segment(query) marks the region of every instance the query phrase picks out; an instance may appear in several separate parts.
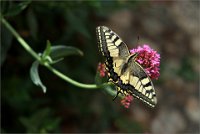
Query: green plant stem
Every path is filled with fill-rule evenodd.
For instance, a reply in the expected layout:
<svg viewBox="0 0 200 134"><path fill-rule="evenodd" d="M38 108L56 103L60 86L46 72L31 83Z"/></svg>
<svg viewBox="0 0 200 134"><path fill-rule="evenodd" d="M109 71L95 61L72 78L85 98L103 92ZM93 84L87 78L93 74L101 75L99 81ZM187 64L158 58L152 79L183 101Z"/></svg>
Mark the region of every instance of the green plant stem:
<svg viewBox="0 0 200 134"><path fill-rule="evenodd" d="M33 57L39 61L41 61L41 59L39 55L26 43L23 39L15 30L2 16L1 19L2 23L6 26L15 37L18 41L24 48L24 49L30 53Z"/></svg>
<svg viewBox="0 0 200 134"><path fill-rule="evenodd" d="M44 66L45 66L52 72L64 80L78 87L90 89L100 88L95 84L85 84L75 81L72 79L63 74L54 68L50 65L48 64L44 64Z"/></svg>
<svg viewBox="0 0 200 134"><path fill-rule="evenodd" d="M15 30L1 15L0 19L1 17L1 21L10 31L18 41L25 49L28 52L37 60L41 62L42 62L40 56L26 43L23 39ZM46 64L42 64L46 67L52 72L56 75L63 79L64 80L78 87L89 89L93 89L98 88L100 87L95 84L86 84L80 83L68 77L57 70L47 63L44 63Z"/></svg>

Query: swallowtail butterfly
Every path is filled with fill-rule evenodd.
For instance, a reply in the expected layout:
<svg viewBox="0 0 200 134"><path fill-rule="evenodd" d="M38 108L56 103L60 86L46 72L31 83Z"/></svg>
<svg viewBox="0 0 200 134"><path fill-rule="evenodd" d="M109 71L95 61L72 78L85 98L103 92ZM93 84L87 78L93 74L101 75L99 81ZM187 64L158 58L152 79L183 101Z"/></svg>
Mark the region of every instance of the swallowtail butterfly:
<svg viewBox="0 0 200 134"><path fill-rule="evenodd" d="M152 107L156 105L157 101L155 91L153 84L151 80L141 65L135 61L138 53L132 54L131 55L127 47L127 46L117 34L107 27L105 26L100 26L96 28L97 38L99 46L99 48L102 54L106 59L105 63L107 71L108 71L109 80L113 82L117 87L117 95L120 93L127 95L129 94L131 95Z"/></svg>

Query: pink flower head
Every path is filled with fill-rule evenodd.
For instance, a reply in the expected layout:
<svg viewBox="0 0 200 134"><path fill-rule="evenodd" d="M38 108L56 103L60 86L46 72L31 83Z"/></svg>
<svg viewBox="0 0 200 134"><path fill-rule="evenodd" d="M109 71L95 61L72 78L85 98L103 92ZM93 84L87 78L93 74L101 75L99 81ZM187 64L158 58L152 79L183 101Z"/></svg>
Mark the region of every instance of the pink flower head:
<svg viewBox="0 0 200 134"><path fill-rule="evenodd" d="M121 103L125 108L129 108L130 104L133 100L133 96L129 95L125 96L121 101Z"/></svg>
<svg viewBox="0 0 200 134"><path fill-rule="evenodd" d="M97 70L99 71L100 77L105 77L106 73L105 65L106 64L102 63L99 62Z"/></svg>
<svg viewBox="0 0 200 134"><path fill-rule="evenodd" d="M158 78L160 74L159 72L160 68L159 69L160 63L160 54L159 54L155 51L149 47L150 46L145 44L141 47L139 46L135 49L130 50L130 51L132 54L137 52L138 54L137 58L136 56L136 61L144 68L149 77L153 79L157 79Z"/></svg>

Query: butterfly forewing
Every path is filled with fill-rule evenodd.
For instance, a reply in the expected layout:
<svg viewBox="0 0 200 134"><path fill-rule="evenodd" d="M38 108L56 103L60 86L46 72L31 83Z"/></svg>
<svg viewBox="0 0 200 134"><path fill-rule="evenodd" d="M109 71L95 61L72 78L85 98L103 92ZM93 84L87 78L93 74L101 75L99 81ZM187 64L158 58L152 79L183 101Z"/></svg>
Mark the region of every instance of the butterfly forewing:
<svg viewBox="0 0 200 134"><path fill-rule="evenodd" d="M104 26L100 26L96 28L97 32L97 36L99 44L99 47L103 55L106 56L122 58L126 57L130 55L129 51L126 45L116 33L115 33L110 29Z"/></svg>
<svg viewBox="0 0 200 134"><path fill-rule="evenodd" d="M119 36L110 29L104 26L100 26L96 29L97 33L97 37L100 51L101 51L103 56L106 57L106 62L105 62L108 73L108 75L113 81L116 86L118 86L119 92L126 94L130 94L146 103L147 104L152 107L154 107L157 102L155 95L155 91L153 85L153 84L143 68L138 64L130 53L126 45Z"/></svg>

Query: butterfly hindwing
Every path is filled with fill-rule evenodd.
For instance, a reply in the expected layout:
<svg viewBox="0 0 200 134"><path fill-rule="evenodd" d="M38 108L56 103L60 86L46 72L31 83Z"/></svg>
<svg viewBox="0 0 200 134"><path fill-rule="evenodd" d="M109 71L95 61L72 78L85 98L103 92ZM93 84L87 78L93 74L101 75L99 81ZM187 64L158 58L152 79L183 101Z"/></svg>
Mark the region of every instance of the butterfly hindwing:
<svg viewBox="0 0 200 134"><path fill-rule="evenodd" d="M127 63L128 65L126 66L128 66L126 70L120 77L120 78L122 81L128 88L127 87L127 92L129 92L129 94L133 94L132 95L146 103L152 107L154 107L157 102L155 91L153 84L151 80L146 73L142 67L136 62L132 58L132 62Z"/></svg>
<svg viewBox="0 0 200 134"><path fill-rule="evenodd" d="M157 102L155 95L155 91L153 85L153 84L143 68L135 61L135 55L130 53L126 45L116 33L115 33L110 29L104 26L100 26L96 29L97 33L97 37L100 51L101 51L103 56L106 57L106 62L105 62L108 73L109 78L112 79L112 80L117 87L117 91L125 94L129 94L141 100L147 104L152 107L154 107Z"/></svg>

